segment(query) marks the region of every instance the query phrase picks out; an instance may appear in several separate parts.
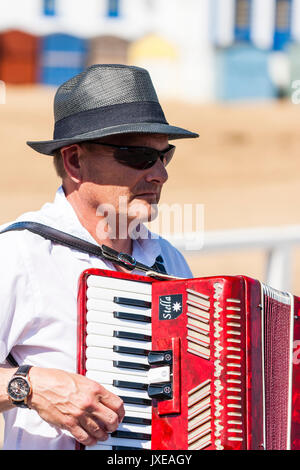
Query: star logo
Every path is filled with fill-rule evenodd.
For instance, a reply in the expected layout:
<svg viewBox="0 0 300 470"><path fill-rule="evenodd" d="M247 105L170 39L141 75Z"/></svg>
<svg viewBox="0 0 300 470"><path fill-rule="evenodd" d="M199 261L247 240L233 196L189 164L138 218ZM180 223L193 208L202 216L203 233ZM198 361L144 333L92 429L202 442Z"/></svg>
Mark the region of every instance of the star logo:
<svg viewBox="0 0 300 470"><path fill-rule="evenodd" d="M180 302L175 302L172 307L174 312L179 312L181 310L181 306Z"/></svg>

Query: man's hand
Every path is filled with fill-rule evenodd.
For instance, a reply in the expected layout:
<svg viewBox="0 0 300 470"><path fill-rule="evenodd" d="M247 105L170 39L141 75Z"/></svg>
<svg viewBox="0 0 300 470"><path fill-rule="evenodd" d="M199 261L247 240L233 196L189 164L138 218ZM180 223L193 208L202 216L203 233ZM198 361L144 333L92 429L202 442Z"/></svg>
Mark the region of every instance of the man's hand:
<svg viewBox="0 0 300 470"><path fill-rule="evenodd" d="M51 424L60 428L68 430L75 438L80 443L86 445L94 445L98 440L105 441L108 437L108 433L115 431L125 415L122 399L107 390L102 386L96 382L78 374L74 374L57 369L49 369L34 367L29 371L29 378L32 385L32 394L28 401L29 407L37 411L41 418Z"/></svg>

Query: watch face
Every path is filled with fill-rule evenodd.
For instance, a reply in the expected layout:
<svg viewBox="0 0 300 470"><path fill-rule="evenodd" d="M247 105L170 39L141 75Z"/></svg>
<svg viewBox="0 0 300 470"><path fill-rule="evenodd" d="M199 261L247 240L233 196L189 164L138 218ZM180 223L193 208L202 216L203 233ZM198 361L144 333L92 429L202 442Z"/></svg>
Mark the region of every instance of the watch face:
<svg viewBox="0 0 300 470"><path fill-rule="evenodd" d="M9 382L8 389L9 396L14 400L17 401L21 401L25 399L28 395L30 391L30 387L29 384L26 379L25 379L21 377L15 377Z"/></svg>

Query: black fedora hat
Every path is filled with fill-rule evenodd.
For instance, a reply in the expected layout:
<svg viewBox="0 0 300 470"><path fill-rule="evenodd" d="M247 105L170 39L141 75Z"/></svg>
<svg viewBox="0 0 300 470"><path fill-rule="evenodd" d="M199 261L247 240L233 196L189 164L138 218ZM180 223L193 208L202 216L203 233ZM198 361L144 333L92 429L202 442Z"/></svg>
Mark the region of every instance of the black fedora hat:
<svg viewBox="0 0 300 470"><path fill-rule="evenodd" d="M65 82L57 90L54 101L54 113L55 123L53 140L41 141L27 141L28 145L39 153L51 155L59 148L71 144L119 134L140 133L151 133L168 135L170 139L194 138L200 135L168 124L160 105L148 71L139 67L114 64L96 64L89 67L84 71Z"/></svg>

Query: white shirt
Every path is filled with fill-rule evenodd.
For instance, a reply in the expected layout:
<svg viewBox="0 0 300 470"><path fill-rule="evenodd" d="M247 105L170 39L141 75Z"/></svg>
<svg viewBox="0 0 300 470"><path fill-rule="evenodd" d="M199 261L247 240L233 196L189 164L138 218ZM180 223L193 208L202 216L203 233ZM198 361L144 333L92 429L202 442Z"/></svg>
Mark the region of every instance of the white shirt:
<svg viewBox="0 0 300 470"><path fill-rule="evenodd" d="M48 368L58 368L71 372L76 372L77 317L77 285L80 274L87 268L115 269L113 265L98 258L54 243L28 231L14 231L0 235L0 274L1 278L0 297L0 364L4 363L10 351L18 363ZM37 412L27 409L15 408L4 413L5 423L4 449L66 450L75 449L75 440L62 430L50 425L39 417ZM74 210L65 197L63 189L59 188L53 203L47 203L39 211L26 213L17 219L35 221L69 233L90 242L95 243L94 239L80 223ZM155 239L137 240L133 242L133 256L139 261L149 266L153 265L157 256L162 253L167 273L180 277L191 278L192 274L181 254L165 240L159 237Z"/></svg>

